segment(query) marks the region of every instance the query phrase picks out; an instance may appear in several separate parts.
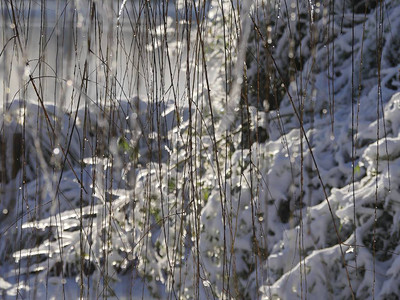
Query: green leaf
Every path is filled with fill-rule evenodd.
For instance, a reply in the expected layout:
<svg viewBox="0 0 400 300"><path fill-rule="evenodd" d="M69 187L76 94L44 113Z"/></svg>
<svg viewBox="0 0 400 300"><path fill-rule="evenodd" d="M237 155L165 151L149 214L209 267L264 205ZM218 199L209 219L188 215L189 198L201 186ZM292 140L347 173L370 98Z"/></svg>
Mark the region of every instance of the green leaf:
<svg viewBox="0 0 400 300"><path fill-rule="evenodd" d="M357 175L359 175L361 171L361 169L359 165L356 165L354 169L354 173Z"/></svg>
<svg viewBox="0 0 400 300"><path fill-rule="evenodd" d="M127 152L131 150L131 148L129 144L125 138L124 137L120 137L117 142L118 143L118 147L122 150Z"/></svg>

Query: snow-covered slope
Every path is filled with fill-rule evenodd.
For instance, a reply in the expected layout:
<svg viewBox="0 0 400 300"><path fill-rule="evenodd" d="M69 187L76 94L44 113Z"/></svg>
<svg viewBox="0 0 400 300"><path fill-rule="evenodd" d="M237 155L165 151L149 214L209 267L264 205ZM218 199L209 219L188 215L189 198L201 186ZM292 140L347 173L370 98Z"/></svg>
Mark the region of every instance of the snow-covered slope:
<svg viewBox="0 0 400 300"><path fill-rule="evenodd" d="M67 111L48 105L42 106L29 100L14 101L2 114L1 144L7 151L2 163L0 238L0 288L4 297L15 297L17 291L23 298L50 297L62 293L67 297L169 298L316 299L327 297L334 299L396 299L400 297L400 189L400 72L400 2L395 0L377 4L373 1L333 1L329 2L269 1L261 2L243 1L237 7L230 1L213 1L201 5L196 1L177 1L174 17L170 6L164 21L150 28L146 56L162 61L176 85L169 87L157 76L148 82L148 98L112 99L102 108L92 103L81 109ZM149 1L150 10L156 17L164 8ZM15 153L23 154L22 163L9 163L16 158ZM169 54L175 66L168 69Z"/></svg>

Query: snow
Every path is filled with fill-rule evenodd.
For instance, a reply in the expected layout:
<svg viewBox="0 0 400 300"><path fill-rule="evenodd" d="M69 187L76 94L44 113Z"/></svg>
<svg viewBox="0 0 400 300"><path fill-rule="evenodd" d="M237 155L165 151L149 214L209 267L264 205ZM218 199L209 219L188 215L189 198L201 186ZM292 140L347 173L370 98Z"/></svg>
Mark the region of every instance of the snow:
<svg viewBox="0 0 400 300"><path fill-rule="evenodd" d="M151 0L144 6L123 1L107 17L114 22L106 30L126 27L139 9L154 8L147 34L155 39L142 46L147 56L136 71L147 80L136 96L123 81L119 88L124 91L108 101L93 100L91 87L82 105L41 103L30 99L3 101L1 120L1 144L5 149L6 167L1 164L0 241L0 294L4 299L23 298L53 299L62 296L68 299L87 298L134 299L151 298L320 299L325 297L337 299L399 299L400 249L400 105L399 48L400 2L395 0L385 2L383 23L377 21L380 7L371 7L353 17L351 4L335 1L330 8L314 2L268 2L264 6L243 0L237 8L228 0L212 0L204 7L194 1L177 1L165 8ZM270 95L252 92L260 65L262 73L269 66L268 82L276 88ZM14 154L24 138L24 168L13 166ZM88 25L87 10L79 0L78 17L84 30ZM36 75L33 65L22 64L21 72ZM158 69L162 63L170 77L165 79ZM200 24L187 22L184 17L199 18ZM249 84L245 102L242 98L244 84ZM377 63L377 46L380 41L382 55ZM272 96L282 102L273 110ZM121 76L120 70L110 68L114 75ZM167 70L167 53L173 66ZM101 13L111 8L99 4ZM383 39L379 40L378 28L382 29ZM261 86L267 83L267 78L261 78ZM189 63L190 74L185 73Z"/></svg>

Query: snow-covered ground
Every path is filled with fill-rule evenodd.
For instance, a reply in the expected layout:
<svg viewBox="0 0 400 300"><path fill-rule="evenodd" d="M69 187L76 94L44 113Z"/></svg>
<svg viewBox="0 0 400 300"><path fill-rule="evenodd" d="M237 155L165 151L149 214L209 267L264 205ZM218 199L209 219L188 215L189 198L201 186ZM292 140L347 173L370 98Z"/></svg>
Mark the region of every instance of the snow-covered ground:
<svg viewBox="0 0 400 300"><path fill-rule="evenodd" d="M27 96L4 93L1 120L0 297L7 299L87 298L134 299L165 298L200 299L219 298L248 299L400 299L400 35L400 2L348 1L241 1L237 7L230 1L176 1L174 5L153 1L121 2L113 8L99 4L98 14L109 12L107 21L96 23L105 33L93 31L92 52L84 50L90 41L76 43L80 48L67 58L60 76L69 76L55 94L63 97L63 101L37 101L34 89L27 90ZM11 69L24 75L21 84L27 86L42 79L35 76L34 61L28 59L31 73L26 73L26 65L5 66L18 51L5 45L0 61L5 74ZM80 32L90 29L89 12L83 1L77 1L76 8L66 5L66 11L76 12L76 18L65 15ZM140 24L145 39L123 37ZM90 67L88 88L83 89L85 58ZM3 37L16 31L9 25ZM34 57L42 53L31 45ZM128 75L129 66L140 66ZM110 50L109 64L103 55ZM134 81L136 72L142 79Z"/></svg>

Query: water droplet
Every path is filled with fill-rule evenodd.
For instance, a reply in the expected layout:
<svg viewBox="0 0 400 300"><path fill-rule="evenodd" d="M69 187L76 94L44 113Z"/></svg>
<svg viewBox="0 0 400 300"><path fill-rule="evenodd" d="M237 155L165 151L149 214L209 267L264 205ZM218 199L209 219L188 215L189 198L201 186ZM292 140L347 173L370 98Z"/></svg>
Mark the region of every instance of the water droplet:
<svg viewBox="0 0 400 300"><path fill-rule="evenodd" d="M211 286L211 282L207 280L204 280L203 283L204 286L207 287Z"/></svg>

